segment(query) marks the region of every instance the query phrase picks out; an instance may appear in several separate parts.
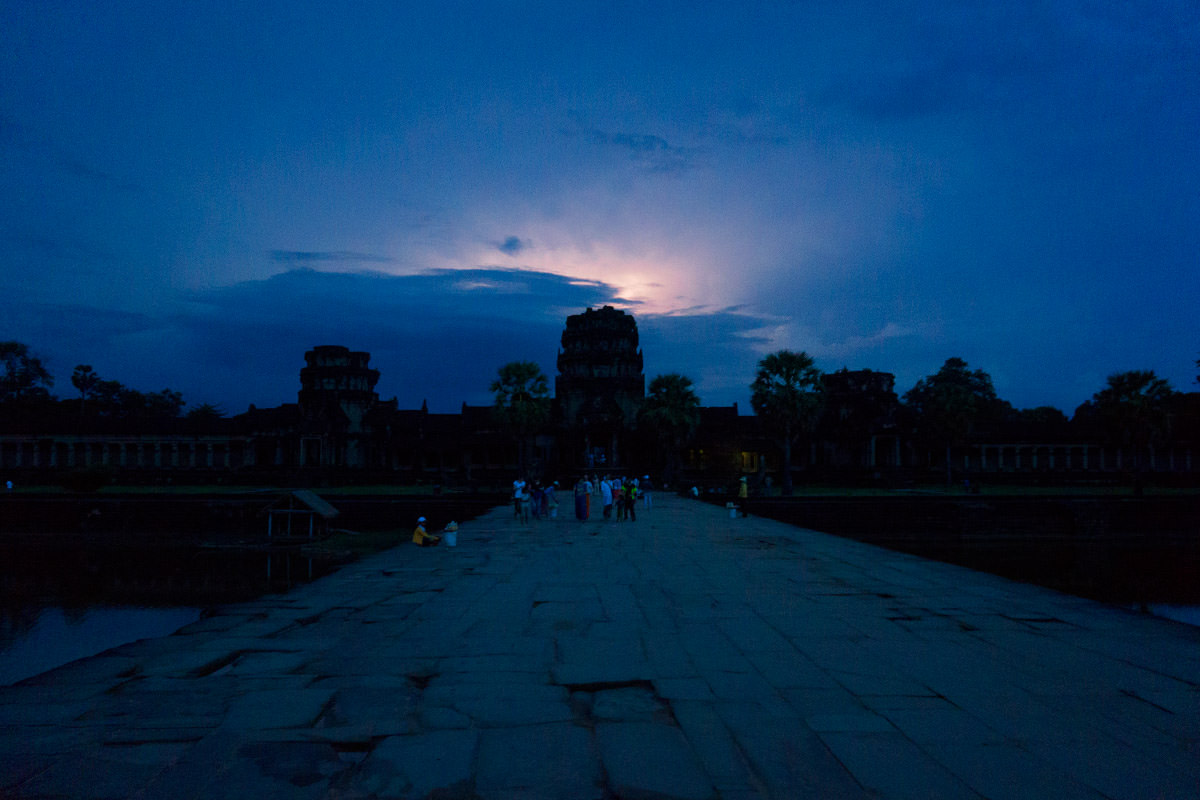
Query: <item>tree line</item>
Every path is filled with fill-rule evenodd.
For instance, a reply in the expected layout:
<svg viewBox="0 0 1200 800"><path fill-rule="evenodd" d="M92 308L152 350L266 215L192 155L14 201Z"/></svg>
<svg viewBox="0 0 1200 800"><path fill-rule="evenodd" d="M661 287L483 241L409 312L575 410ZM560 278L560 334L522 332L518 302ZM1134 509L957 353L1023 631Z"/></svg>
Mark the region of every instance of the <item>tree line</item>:
<svg viewBox="0 0 1200 800"><path fill-rule="evenodd" d="M79 396L60 400L50 392L55 380L39 357L25 344L17 341L0 342L0 363L4 367L0 379L0 403L7 423L62 427L105 428L159 424L179 420L200 424L224 417L223 409L210 404L200 404L188 409L181 393L168 388L155 392L146 392L129 387L116 380L102 378L90 364L75 365L70 381Z"/></svg>
<svg viewBox="0 0 1200 800"><path fill-rule="evenodd" d="M832 396L826 376L807 352L783 349L761 358L750 386L752 409L781 448L783 492L792 491L792 450L797 444L821 436L834 439L868 435L882 424L890 424L931 448L943 448L947 482L953 482L953 450L979 435L995 435L1014 428L1048 443L1079 438L1102 440L1128 450L1134 472L1144 468L1148 450L1168 438L1179 393L1151 370L1136 370L1112 374L1091 399L1079 406L1071 420L1058 408L1017 409L997 395L990 375L957 357L949 358L936 373L922 378L901 397L870 388L848 395ZM675 373L657 375L649 382L638 420L639 426L655 435L666 460L667 481L679 470L679 456L697 429L701 404L690 377ZM497 419L516 436L519 448L549 418L548 380L535 362L523 361L504 365L492 385Z"/></svg>
<svg viewBox="0 0 1200 800"><path fill-rule="evenodd" d="M759 360L751 389L751 406L765 429L781 446L785 491L790 490L792 447L817 435L835 438L867 433L886 420L927 445L944 448L949 481L952 450L974 437L1017 427L1051 442L1071 438L1099 438L1128 450L1135 470L1142 469L1150 449L1170 437L1180 394L1150 369L1113 373L1091 399L1079 406L1071 419L1051 406L1020 410L998 397L988 372L971 368L963 358L949 358L936 373L922 378L902 396L877 396L868 390L849 396L831 396L826 378L808 353L783 349ZM147 393L99 376L90 364L77 364L70 379L78 397L60 401L49 392L55 379L24 342L0 341L0 402L4 426L48 426L104 430L158 425L182 420L193 426L206 427L225 416L222 408L206 403L187 409L182 394L169 388ZM669 475L678 471L680 455L698 427L701 402L690 377L670 372L650 379L637 423L657 438ZM521 464L526 463L531 436L549 419L549 380L534 361L514 361L501 367L491 387L497 421L516 437Z"/></svg>

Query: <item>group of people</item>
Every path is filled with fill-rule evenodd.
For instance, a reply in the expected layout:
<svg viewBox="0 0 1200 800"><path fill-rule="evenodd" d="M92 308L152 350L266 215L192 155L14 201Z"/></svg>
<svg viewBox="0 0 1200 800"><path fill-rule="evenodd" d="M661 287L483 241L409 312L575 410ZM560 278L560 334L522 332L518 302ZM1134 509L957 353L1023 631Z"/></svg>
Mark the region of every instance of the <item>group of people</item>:
<svg viewBox="0 0 1200 800"><path fill-rule="evenodd" d="M585 474L577 481L574 489L576 518L581 521L587 521L591 515L592 498L594 494L598 494L604 520L611 520L615 509L616 521L636 521L637 502L641 498L644 510L652 507L651 487L648 475L641 478L620 476L614 477L591 479Z"/></svg>
<svg viewBox="0 0 1200 800"><path fill-rule="evenodd" d="M640 498L646 511L652 507L651 485L648 474L642 478L620 477L590 478L585 474L575 483L574 492L576 518L582 521L588 520L591 514L593 494L598 497L604 520L612 520L615 513L616 521L636 521L637 504ZM518 479L513 481L512 499L515 519L528 524L531 519L556 518L558 506L557 493L559 486L557 481L540 482ZM413 543L424 547L435 546L441 543L443 537L427 532L427 518L420 516L412 538Z"/></svg>
<svg viewBox="0 0 1200 800"><path fill-rule="evenodd" d="M524 479L518 479L513 482L513 491L514 517L527 524L531 519L556 518L558 506L556 493L559 485L557 481L550 481L544 484L536 480L527 483Z"/></svg>

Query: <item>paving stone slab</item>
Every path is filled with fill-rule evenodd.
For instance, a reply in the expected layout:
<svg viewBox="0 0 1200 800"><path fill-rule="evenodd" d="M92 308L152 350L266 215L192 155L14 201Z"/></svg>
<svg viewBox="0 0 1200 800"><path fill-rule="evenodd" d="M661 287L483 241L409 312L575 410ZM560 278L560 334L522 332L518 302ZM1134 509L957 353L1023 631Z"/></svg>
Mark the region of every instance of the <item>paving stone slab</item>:
<svg viewBox="0 0 1200 800"><path fill-rule="evenodd" d="M672 710L681 730L711 783L719 789L722 800L733 790L749 790L753 783L753 778L746 760L733 737L716 711L710 703L684 700L672 702Z"/></svg>
<svg viewBox="0 0 1200 800"><path fill-rule="evenodd" d="M990 800L1027 800L1034 797L1054 798L1054 800L1101 800L1105 796L1089 786L1058 771L1032 753L1011 743L992 741L983 746L967 740L961 743L945 742L922 748L977 792Z"/></svg>
<svg viewBox="0 0 1200 800"><path fill-rule="evenodd" d="M550 665L549 659L543 659L540 654L533 656L522 654L499 653L486 655L457 655L440 659L436 665L441 676L458 673L468 675L495 673L535 673L548 674Z"/></svg>
<svg viewBox="0 0 1200 800"><path fill-rule="evenodd" d="M484 798L512 797L555 798L586 800L603 800L605 793L599 761L589 729L570 723L553 724L481 731L479 755L476 771L476 791Z"/></svg>
<svg viewBox="0 0 1200 800"><path fill-rule="evenodd" d="M688 654L683 648L677 636L670 634L657 634L648 631L641 636L642 645L646 654L646 659L655 675L663 677L695 678L698 673L697 668Z"/></svg>
<svg viewBox="0 0 1200 800"><path fill-rule="evenodd" d="M237 698L231 702L222 725L225 729L237 731L253 731L259 729L310 727L316 722L333 696L333 692L325 689L280 690L255 691Z"/></svg>
<svg viewBox="0 0 1200 800"><path fill-rule="evenodd" d="M473 779L473 770L479 736L477 732L465 730L445 730L406 736L393 736L382 740L344 783L343 790L349 797L353 791L368 796L425 798L440 790L453 798L455 789L469 785Z"/></svg>
<svg viewBox="0 0 1200 800"><path fill-rule="evenodd" d="M910 741L898 733L863 733L836 732L820 734L821 739L859 784L882 797L918 800L941 798L957 800L983 800L982 796L961 779L932 758ZM1030 796L1048 797L1052 795L1037 794Z"/></svg>
<svg viewBox="0 0 1200 800"><path fill-rule="evenodd" d="M422 708L450 708L470 718L475 725L483 727L507 727L566 721L574 719L567 690L560 686L512 683L495 683L445 686L431 685L422 695Z"/></svg>
<svg viewBox="0 0 1200 800"><path fill-rule="evenodd" d="M591 693L590 713L593 718L606 721L620 721L669 722L671 718L670 708L650 685L601 690Z"/></svg>
<svg viewBox="0 0 1200 800"><path fill-rule="evenodd" d="M993 745L1003 740L1003 736L978 718L944 702L923 708L889 709L881 715L916 744L945 743L969 744L984 749L982 745Z"/></svg>
<svg viewBox="0 0 1200 800"><path fill-rule="evenodd" d="M834 688L839 685L826 671L821 669L810 659L793 648L779 651L753 651L745 654L747 659L758 673L775 689L804 688Z"/></svg>
<svg viewBox="0 0 1200 800"><path fill-rule="evenodd" d="M865 794L862 786L820 739L799 720L778 717L764 709L745 704L721 704L715 707L748 764L756 786L761 787L768 797L864 798Z"/></svg>
<svg viewBox="0 0 1200 800"><path fill-rule="evenodd" d="M634 800L639 797L687 800L707 800L715 797L715 790L681 731L677 727L651 723L628 722L624 723L603 723L596 726L596 739L610 789L617 796Z"/></svg>
<svg viewBox="0 0 1200 800"><path fill-rule="evenodd" d="M81 800L123 800L128 797L130 786L140 786L150 781L161 769L160 764L133 764L112 760L102 748L94 748L79 758L56 760L45 769L12 787L12 797L77 798Z"/></svg>
<svg viewBox="0 0 1200 800"><path fill-rule="evenodd" d="M859 713L839 713L810 715L805 718L805 723L809 729L821 733L831 732L884 733L893 733L897 730L886 717L867 711Z"/></svg>
<svg viewBox="0 0 1200 800"><path fill-rule="evenodd" d="M718 670L710 670L705 673L705 679L716 698L720 700L732 700L748 702L764 705L782 704L782 697L776 689L756 672L729 672Z"/></svg>
<svg viewBox="0 0 1200 800"><path fill-rule="evenodd" d="M1173 800L1200 796L1200 778L1192 774L1195 758L1182 762L1152 757L1130 758L1129 750L1109 737L1097 732L1079 732L1079 741L1057 740L1025 743L1057 770L1109 797L1129 798L1135 800L1158 798Z"/></svg>
<svg viewBox="0 0 1200 800"><path fill-rule="evenodd" d="M651 666L647 663L640 638L614 642L610 640L594 640L577 637L562 637L557 640L557 662L551 670L555 683L566 685L627 681L653 678Z"/></svg>
<svg viewBox="0 0 1200 800"><path fill-rule="evenodd" d="M396 687L380 687L354 686L337 689L322 708L322 714L317 724L323 727L329 727L346 725L367 726L378 735L383 736L414 732L417 724L414 719L421 706L421 691L407 683Z"/></svg>

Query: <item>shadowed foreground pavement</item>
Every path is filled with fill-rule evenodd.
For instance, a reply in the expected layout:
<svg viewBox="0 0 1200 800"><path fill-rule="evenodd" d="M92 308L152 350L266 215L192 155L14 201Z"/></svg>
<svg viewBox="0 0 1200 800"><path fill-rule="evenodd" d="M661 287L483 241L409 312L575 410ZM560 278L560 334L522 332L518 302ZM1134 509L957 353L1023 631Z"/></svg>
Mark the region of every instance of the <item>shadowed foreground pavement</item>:
<svg viewBox="0 0 1200 800"><path fill-rule="evenodd" d="M762 519L731 520L721 508L659 494L637 523L561 520L521 526L502 508L463 526L458 549L402 546L283 596L225 608L169 637L127 645L0 691L0 795L18 797L141 798L724 798L1200 798L1200 630Z"/></svg>

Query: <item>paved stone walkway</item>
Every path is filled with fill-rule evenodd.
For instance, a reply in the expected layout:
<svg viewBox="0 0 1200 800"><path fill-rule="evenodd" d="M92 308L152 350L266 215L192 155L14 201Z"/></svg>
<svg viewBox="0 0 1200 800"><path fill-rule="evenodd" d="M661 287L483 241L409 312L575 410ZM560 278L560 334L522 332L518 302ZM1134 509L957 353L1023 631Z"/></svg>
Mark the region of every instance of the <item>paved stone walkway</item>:
<svg viewBox="0 0 1200 800"><path fill-rule="evenodd" d="M0 794L7 797L138 798L697 798L1055 798L1200 798L1200 630L762 519L730 520L721 508L659 494L637 523L556 521L520 526L504 508L463 526L458 549L399 547L288 594L223 609L171 636L125 646L0 691Z"/></svg>

